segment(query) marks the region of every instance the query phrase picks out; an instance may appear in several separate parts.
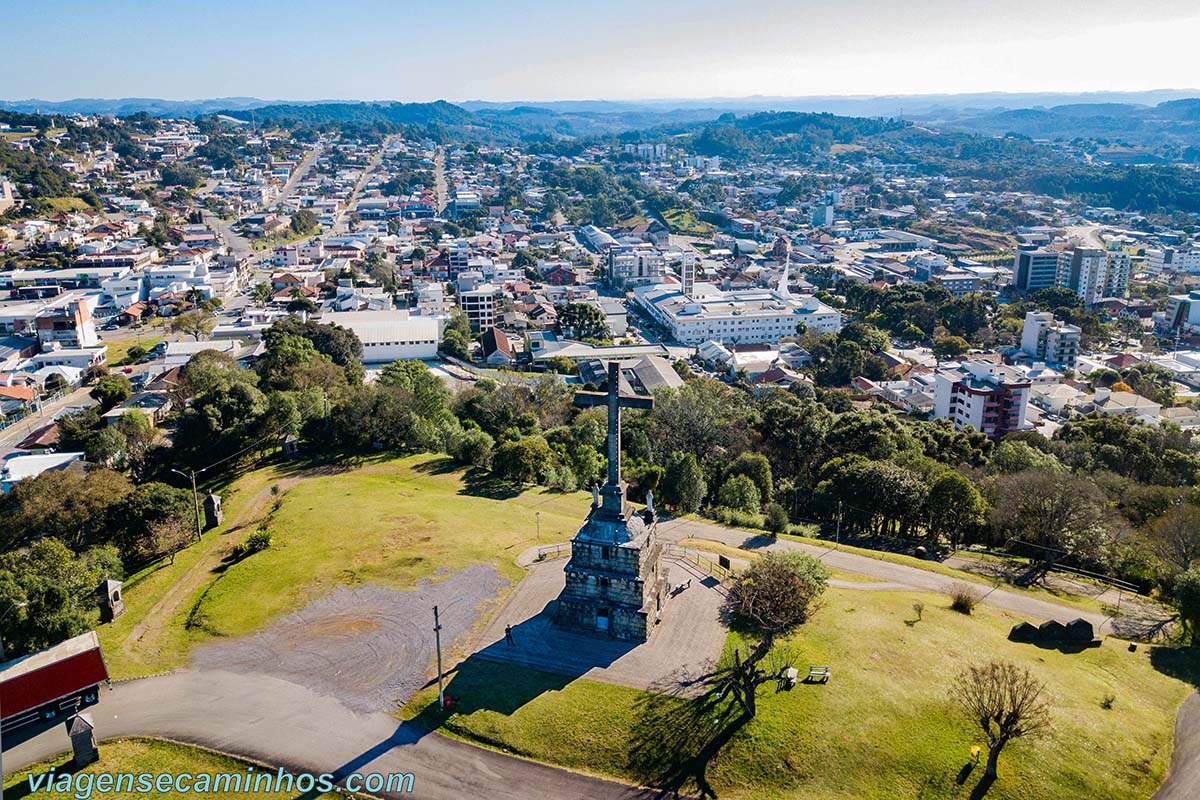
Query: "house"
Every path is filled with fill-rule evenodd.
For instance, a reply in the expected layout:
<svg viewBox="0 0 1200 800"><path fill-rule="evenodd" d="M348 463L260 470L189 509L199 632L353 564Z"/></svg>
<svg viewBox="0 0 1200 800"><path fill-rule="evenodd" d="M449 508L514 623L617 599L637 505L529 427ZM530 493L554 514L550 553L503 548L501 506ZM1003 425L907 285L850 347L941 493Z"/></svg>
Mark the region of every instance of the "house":
<svg viewBox="0 0 1200 800"><path fill-rule="evenodd" d="M498 328L493 327L486 330L481 336L480 340L483 356L487 363L494 365L511 365L514 360L514 354L511 343L507 335Z"/></svg>
<svg viewBox="0 0 1200 800"><path fill-rule="evenodd" d="M1096 388L1093 406L1095 411L1106 414L1134 417L1150 424L1158 424L1162 408L1160 404L1131 392L1119 391L1103 388Z"/></svg>
<svg viewBox="0 0 1200 800"><path fill-rule="evenodd" d="M44 472L63 469L76 465L83 465L84 454L80 452L20 455L11 456L0 464L0 492L7 493L21 480L38 476Z"/></svg>

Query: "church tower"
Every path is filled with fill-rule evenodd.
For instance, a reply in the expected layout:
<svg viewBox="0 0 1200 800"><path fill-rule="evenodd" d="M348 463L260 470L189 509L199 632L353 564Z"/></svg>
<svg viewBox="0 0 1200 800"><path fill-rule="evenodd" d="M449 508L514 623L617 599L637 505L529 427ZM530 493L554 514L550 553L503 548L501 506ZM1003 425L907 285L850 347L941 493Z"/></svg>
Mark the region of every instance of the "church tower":
<svg viewBox="0 0 1200 800"><path fill-rule="evenodd" d="M558 599L554 620L561 626L626 640L645 641L653 630L666 600L667 574L661 563L662 547L656 539L656 518L651 494L646 511L638 512L625 500L625 488L620 475L620 411L622 407L652 408L653 398L620 394L620 370L618 362L610 362L606 393L577 392L574 404L582 406L605 405L608 409L608 481L602 489L593 489L593 504L586 520L573 539L571 558L565 569L565 585Z"/></svg>

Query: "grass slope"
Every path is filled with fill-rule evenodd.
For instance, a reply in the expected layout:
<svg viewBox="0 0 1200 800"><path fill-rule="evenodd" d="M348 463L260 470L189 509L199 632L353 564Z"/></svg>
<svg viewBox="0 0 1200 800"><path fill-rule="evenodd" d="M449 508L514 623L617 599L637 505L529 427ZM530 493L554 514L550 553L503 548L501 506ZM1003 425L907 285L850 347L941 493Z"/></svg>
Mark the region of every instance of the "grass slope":
<svg viewBox="0 0 1200 800"><path fill-rule="evenodd" d="M191 645L210 638L247 634L268 624L275 615L298 608L314 598L340 586L370 583L406 588L441 571L453 572L471 563L492 562L513 582L523 574L513 561L521 551L538 543L536 512L540 512L541 541L547 543L571 538L586 513L591 497L586 493L563 494L535 488L522 491L453 469L444 457L426 455L397 459L373 458L358 466L304 472L296 465L272 466L243 475L224 490L226 524L177 556L174 565L158 564L131 577L126 584L127 614L99 629L110 669L117 678L143 675L184 665ZM262 524L273 536L272 547L233 564L221 560L226 552Z"/></svg>
<svg viewBox="0 0 1200 800"><path fill-rule="evenodd" d="M1170 754L1175 710L1192 687L1177 674L1196 680L1194 657L1183 664L1175 651L1141 648L1133 654L1115 639L1098 649L1070 653L1007 642L1006 633L1017 618L996 609L982 608L969 618L948 610L945 597L919 592L869 592L831 588L826 605L802 631L780 647L801 668L810 663L831 665L834 678L826 685L801 685L790 691L760 690L759 717L735 732L729 744L707 765L706 778L722 798L813 798L847 800L933 800L971 797L983 770L972 766L968 748L982 739L957 712L948 695L950 680L969 662L1003 657L1029 667L1047 685L1054 704L1054 730L1048 738L1013 743L1002 756L1000 780L986 794L993 800L1141 799L1149 797L1163 778ZM417 694L404 713L451 734L536 759L633 781L652 782L691 754L681 744L687 716L685 701L581 679L577 681L472 659L461 666L446 688L457 701L457 711L444 719L436 710L436 689ZM924 602L924 619L916 622L912 604ZM1110 693L1117 697L1111 710L1102 709L1101 700Z"/></svg>
<svg viewBox="0 0 1200 800"><path fill-rule="evenodd" d="M102 773L127 773L176 774L189 773L193 775L227 773L246 775L251 765L259 772L260 766L205 749L157 739L130 738L99 743L100 760L84 768L82 772L94 775ZM54 766L56 775L71 771L71 755L65 754L52 760L35 765L6 777L4 781L5 797L9 800L24 798L52 800L78 795L52 792L41 789L30 793L28 775L41 775ZM251 792L215 791L200 794L211 800L242 800L248 796L268 800L288 800L297 796L297 792ZM152 797L170 800L197 797L192 793L175 791L164 793L154 791ZM97 791L93 797L143 797L147 795L119 792L102 794ZM338 797L334 794L309 794L312 800ZM277 770L261 767L273 775Z"/></svg>

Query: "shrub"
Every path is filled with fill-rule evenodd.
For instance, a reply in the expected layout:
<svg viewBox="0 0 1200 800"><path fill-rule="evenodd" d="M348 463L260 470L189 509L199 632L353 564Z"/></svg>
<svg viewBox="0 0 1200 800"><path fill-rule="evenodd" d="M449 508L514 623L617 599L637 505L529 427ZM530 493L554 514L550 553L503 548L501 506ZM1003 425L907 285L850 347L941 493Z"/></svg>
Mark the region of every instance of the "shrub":
<svg viewBox="0 0 1200 800"><path fill-rule="evenodd" d="M788 530L789 520L786 510L778 503L773 502L766 504L764 510L764 520L766 529L776 535L784 533Z"/></svg>
<svg viewBox="0 0 1200 800"><path fill-rule="evenodd" d="M721 524L733 527L757 529L761 530L765 528L765 522L762 515L748 513L744 511L723 506L718 506L713 512L715 520Z"/></svg>
<svg viewBox="0 0 1200 800"><path fill-rule="evenodd" d="M249 553L255 553L269 548L272 544L272 538L270 533L265 529L261 528L249 535L245 541L246 548Z"/></svg>
<svg viewBox="0 0 1200 800"><path fill-rule="evenodd" d="M918 601L913 604L912 608L916 615L918 620L923 619L924 604Z"/></svg>
<svg viewBox="0 0 1200 800"><path fill-rule="evenodd" d="M127 363L136 363L148 353L147 348L136 344L128 348L125 359Z"/></svg>
<svg viewBox="0 0 1200 800"><path fill-rule="evenodd" d="M982 599L982 594L976 587L963 583L959 583L952 588L949 594L951 601L951 609L966 615L970 615L975 607Z"/></svg>
<svg viewBox="0 0 1200 800"><path fill-rule="evenodd" d="M1114 694L1110 693L1106 693L1103 697L1100 704L1103 709L1107 710L1111 710L1115 703L1116 698Z"/></svg>

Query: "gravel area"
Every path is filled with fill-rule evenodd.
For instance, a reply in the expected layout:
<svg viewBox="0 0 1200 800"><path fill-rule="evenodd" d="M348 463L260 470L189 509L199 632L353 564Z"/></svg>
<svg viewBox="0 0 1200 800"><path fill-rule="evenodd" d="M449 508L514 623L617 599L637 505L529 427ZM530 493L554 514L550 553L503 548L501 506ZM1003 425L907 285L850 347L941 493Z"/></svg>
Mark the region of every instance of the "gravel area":
<svg viewBox="0 0 1200 800"><path fill-rule="evenodd" d="M200 648L193 659L195 667L277 677L336 698L355 711L389 711L406 702L423 685L435 661L432 608L436 604L441 610L443 654L461 642L506 585L494 565L477 564L440 579L423 581L407 592L370 585L343 588L317 599L304 608L284 616L260 633Z"/></svg>

